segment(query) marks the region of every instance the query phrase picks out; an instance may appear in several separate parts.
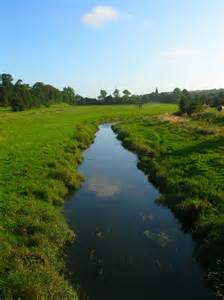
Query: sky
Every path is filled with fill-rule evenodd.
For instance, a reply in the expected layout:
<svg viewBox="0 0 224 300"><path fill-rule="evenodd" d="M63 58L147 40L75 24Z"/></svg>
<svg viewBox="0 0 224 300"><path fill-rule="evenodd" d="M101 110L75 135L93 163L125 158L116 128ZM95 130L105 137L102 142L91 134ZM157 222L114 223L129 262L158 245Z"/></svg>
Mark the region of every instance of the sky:
<svg viewBox="0 0 224 300"><path fill-rule="evenodd" d="M11 73L15 79L21 79L30 84L40 81L51 84L59 88L66 86L72 86L76 92L84 96L94 97L98 95L101 88L106 89L110 94L115 88L128 89L135 94L141 94L151 92L157 87L162 91L170 91L176 87L185 88L192 90L224 87L224 0L104 0L0 0L1 35L0 40L0 73Z"/></svg>

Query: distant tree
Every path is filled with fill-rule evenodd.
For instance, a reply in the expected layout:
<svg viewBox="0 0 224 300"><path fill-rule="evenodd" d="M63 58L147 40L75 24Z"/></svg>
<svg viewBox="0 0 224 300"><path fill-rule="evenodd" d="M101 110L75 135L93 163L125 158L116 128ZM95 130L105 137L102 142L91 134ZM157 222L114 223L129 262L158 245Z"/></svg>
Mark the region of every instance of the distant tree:
<svg viewBox="0 0 224 300"><path fill-rule="evenodd" d="M0 106L6 106L10 105L12 94L13 96L13 79L12 75L3 73L5 74L3 74L0 75Z"/></svg>
<svg viewBox="0 0 224 300"><path fill-rule="evenodd" d="M130 100L132 103L138 104L140 101L142 104L143 100L142 102L142 97L140 97L136 95L131 95Z"/></svg>
<svg viewBox="0 0 224 300"><path fill-rule="evenodd" d="M20 79L16 81L15 86L21 86L23 83L24 82Z"/></svg>
<svg viewBox="0 0 224 300"><path fill-rule="evenodd" d="M210 103L210 97L208 95L204 94L205 95L200 95L200 102L203 104L209 105Z"/></svg>
<svg viewBox="0 0 224 300"><path fill-rule="evenodd" d="M194 114L201 112L203 108L203 105L198 101L192 101L189 105L187 111L187 113L190 117L193 113Z"/></svg>
<svg viewBox="0 0 224 300"><path fill-rule="evenodd" d="M0 83L4 86L11 86L13 81L13 78L11 74L6 74L4 73L0 75Z"/></svg>
<svg viewBox="0 0 224 300"><path fill-rule="evenodd" d="M131 92L129 90L125 89L123 92L123 99L127 102L129 99L131 95Z"/></svg>
<svg viewBox="0 0 224 300"><path fill-rule="evenodd" d="M156 88L155 93L157 96L159 93L158 88Z"/></svg>
<svg viewBox="0 0 224 300"><path fill-rule="evenodd" d="M44 91L45 87L44 83L40 82L37 82L33 85L32 90L32 91L34 103L36 107L40 106L40 105L45 103L46 99L45 100L45 95Z"/></svg>
<svg viewBox="0 0 224 300"><path fill-rule="evenodd" d="M20 111L24 111L26 108L26 107L25 103L24 103L22 98L18 95L14 95L13 100L12 98L11 105L12 111L16 112Z"/></svg>
<svg viewBox="0 0 224 300"><path fill-rule="evenodd" d="M83 99L82 96L81 96L78 94L76 94L76 103L79 104L82 100Z"/></svg>
<svg viewBox="0 0 224 300"><path fill-rule="evenodd" d="M106 99L107 95L107 91L106 90L102 90L101 89L100 94L98 98L98 99L102 101Z"/></svg>
<svg viewBox="0 0 224 300"><path fill-rule="evenodd" d="M63 102L63 101L71 104L75 104L82 99L80 96L76 96L74 90L70 87L65 87L62 91L58 89L51 85L40 82L35 83L31 88L28 84L24 84L22 80L18 79L14 85L13 82L13 77L9 74L0 74L0 106L11 106L13 111L20 111L34 107L38 107L42 105L48 106L53 103ZM93 100L96 102L96 99Z"/></svg>
<svg viewBox="0 0 224 300"><path fill-rule="evenodd" d="M185 95L182 95L180 99L179 106L179 110L181 114L187 113L189 109L190 102L189 98Z"/></svg>
<svg viewBox="0 0 224 300"><path fill-rule="evenodd" d="M177 104L180 100L182 94L180 89L179 88L175 88L173 92L174 98L176 103L177 101Z"/></svg>
<svg viewBox="0 0 224 300"><path fill-rule="evenodd" d="M215 107L222 105L224 105L224 92L222 91L221 91L214 97L214 101L213 102Z"/></svg>
<svg viewBox="0 0 224 300"><path fill-rule="evenodd" d="M32 96L31 91L29 85L25 84L22 83L22 80L18 80L14 86L14 90L11 101L11 105L12 111L22 111L24 110L32 107Z"/></svg>
<svg viewBox="0 0 224 300"><path fill-rule="evenodd" d="M32 91L34 99L35 106L44 105L48 106L52 103L62 102L63 100L63 92L60 91L56 88L51 85L45 85L45 84L41 82L36 82L32 88Z"/></svg>
<svg viewBox="0 0 224 300"><path fill-rule="evenodd" d="M115 89L113 93L114 98L119 99L120 97L120 91L117 89Z"/></svg>
<svg viewBox="0 0 224 300"><path fill-rule="evenodd" d="M182 94L188 98L190 98L190 92L189 94L188 90L184 89L182 92Z"/></svg>
<svg viewBox="0 0 224 300"><path fill-rule="evenodd" d="M111 95L109 95L104 99L106 105L107 104L112 104L114 99L113 98Z"/></svg>
<svg viewBox="0 0 224 300"><path fill-rule="evenodd" d="M76 104L78 99L76 97L74 89L70 87L65 87L62 92L62 97L64 102L68 103L73 105Z"/></svg>
<svg viewBox="0 0 224 300"><path fill-rule="evenodd" d="M129 90L125 89L123 92L124 96L130 97L131 96L131 92Z"/></svg>

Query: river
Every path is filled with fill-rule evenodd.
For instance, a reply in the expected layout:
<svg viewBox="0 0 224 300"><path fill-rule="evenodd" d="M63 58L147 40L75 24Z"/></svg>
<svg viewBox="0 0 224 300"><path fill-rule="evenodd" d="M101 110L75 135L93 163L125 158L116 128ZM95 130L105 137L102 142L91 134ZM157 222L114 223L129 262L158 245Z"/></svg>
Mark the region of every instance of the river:
<svg viewBox="0 0 224 300"><path fill-rule="evenodd" d="M79 168L86 178L82 186L65 204L65 214L68 222L77 235L77 241L67 249L66 254L70 280L75 288L79 287L80 300L166 300L210 300L214 299L210 290L205 287L204 272L193 256L194 243L190 235L183 232L180 224L169 209L158 204L159 192L148 180L146 176L137 167L137 159L136 155L125 149L108 123L100 126L94 142L84 154L84 161Z"/></svg>

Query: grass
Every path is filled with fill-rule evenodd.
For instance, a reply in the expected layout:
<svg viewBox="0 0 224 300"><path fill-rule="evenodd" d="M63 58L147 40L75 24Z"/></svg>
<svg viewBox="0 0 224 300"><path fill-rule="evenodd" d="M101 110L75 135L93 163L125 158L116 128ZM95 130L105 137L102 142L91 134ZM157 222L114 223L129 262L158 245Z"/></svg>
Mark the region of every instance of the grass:
<svg viewBox="0 0 224 300"><path fill-rule="evenodd" d="M180 118L174 116L146 117L139 121L123 122L113 127L117 132L124 145L139 155L139 165L149 176L150 180L156 184L162 193L161 203L170 207L183 222L186 229L191 230L196 241L195 255L203 265L207 267L211 271L209 278L218 295L223 299L224 295L223 283L224 239L224 160L223 156L224 150L224 113L217 113L214 109L209 109L201 114L190 118Z"/></svg>
<svg viewBox="0 0 224 300"><path fill-rule="evenodd" d="M56 105L49 108L34 109L29 111L14 113L7 110L0 110L0 244L0 298L9 299L77 299L75 292L64 278L64 266L63 251L66 243L71 242L75 237L66 223L62 211L62 204L70 190L77 189L83 179L81 174L77 170L77 166L82 160L81 152L92 142L99 123L110 121L122 120L126 122L141 124L141 119L175 111L176 105L151 104L139 109L135 106L104 106L76 107L65 105Z"/></svg>

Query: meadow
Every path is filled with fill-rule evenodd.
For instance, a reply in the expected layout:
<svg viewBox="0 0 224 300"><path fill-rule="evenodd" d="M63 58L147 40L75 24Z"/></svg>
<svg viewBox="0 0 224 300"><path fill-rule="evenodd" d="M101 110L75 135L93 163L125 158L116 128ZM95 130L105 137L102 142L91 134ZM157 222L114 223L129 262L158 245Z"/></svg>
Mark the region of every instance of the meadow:
<svg viewBox="0 0 224 300"><path fill-rule="evenodd" d="M59 104L46 108L40 108L14 113L6 109L0 109L0 216L0 298L9 299L77 299L76 293L64 278L64 246L75 239L75 235L69 228L64 219L62 205L69 193L79 187L83 179L82 175L76 170L82 159L82 151L92 143L97 127L100 123L112 121L122 121L137 132L137 128L132 127L134 123L139 124L139 130L146 119L166 113L172 113L177 110L177 106L172 104L156 104L146 105L140 110L136 105L118 106L89 106L83 107Z"/></svg>

